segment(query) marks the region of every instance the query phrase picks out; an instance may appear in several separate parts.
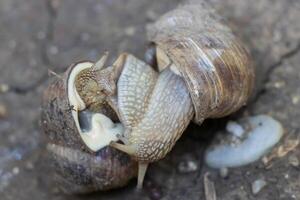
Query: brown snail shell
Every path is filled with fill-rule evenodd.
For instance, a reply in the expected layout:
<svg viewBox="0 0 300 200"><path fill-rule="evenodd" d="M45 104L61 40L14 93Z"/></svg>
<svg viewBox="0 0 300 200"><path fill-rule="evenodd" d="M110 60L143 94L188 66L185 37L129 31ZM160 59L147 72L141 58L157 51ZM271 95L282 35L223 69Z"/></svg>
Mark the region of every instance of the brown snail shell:
<svg viewBox="0 0 300 200"><path fill-rule="evenodd" d="M50 156L51 163L55 173L55 178L62 190L67 193L83 193L101 190L106 190L121 187L127 184L129 180L136 176L137 170L137 164L128 155L110 147L105 147L97 151L91 151L91 148L87 146L80 134L73 115L75 107L71 103L68 97L70 74L81 65L93 66L92 62L82 62L71 65L62 77L54 77L52 81L43 96L42 111L42 127L48 139L47 150Z"/></svg>
<svg viewBox="0 0 300 200"><path fill-rule="evenodd" d="M164 15L153 24L148 27L148 36L150 41L154 42L157 46L157 55L158 65L160 70L164 69L170 62L174 63L177 69L183 77L188 88L193 101L195 112L195 121L200 125L205 118L215 118L222 117L234 112L246 103L250 96L254 86L254 68L249 55L247 51L238 38L234 36L231 30L209 5L203 2L196 4L189 4L180 6Z"/></svg>

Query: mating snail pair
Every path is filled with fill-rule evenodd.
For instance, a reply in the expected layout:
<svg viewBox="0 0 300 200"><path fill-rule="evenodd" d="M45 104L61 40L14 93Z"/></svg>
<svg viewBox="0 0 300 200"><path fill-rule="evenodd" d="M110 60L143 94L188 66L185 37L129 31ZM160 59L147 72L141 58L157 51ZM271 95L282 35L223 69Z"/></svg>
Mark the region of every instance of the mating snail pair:
<svg viewBox="0 0 300 200"><path fill-rule="evenodd" d="M223 24L222 19L209 7L203 3L183 5L164 15L148 28L149 40L155 44L155 51L149 51L147 63L155 63L155 66L151 66L129 54L121 54L112 66L105 66L106 54L96 63L86 61L73 64L60 79L56 77L45 92L42 107L42 126L49 139L47 148L52 157L58 178L63 184L65 191L72 192L87 192L97 190L105 190L123 186L132 178L138 175L138 187L142 187L143 180L148 164L161 159L171 150L191 120L200 125L204 119L223 117L236 111L246 103L253 89L254 81L254 69L248 54L245 49L227 26Z"/></svg>

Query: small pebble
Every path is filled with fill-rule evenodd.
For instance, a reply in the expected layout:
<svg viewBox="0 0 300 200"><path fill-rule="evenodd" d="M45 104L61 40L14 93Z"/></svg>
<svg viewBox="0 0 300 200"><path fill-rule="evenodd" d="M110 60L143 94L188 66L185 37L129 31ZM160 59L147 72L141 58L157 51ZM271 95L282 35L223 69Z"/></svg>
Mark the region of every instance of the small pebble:
<svg viewBox="0 0 300 200"><path fill-rule="evenodd" d="M9 86L6 84L0 84L0 93L4 93L8 91L9 90Z"/></svg>
<svg viewBox="0 0 300 200"><path fill-rule="evenodd" d="M9 48L14 49L16 48L17 44L18 43L14 40L10 40L8 46L9 44Z"/></svg>
<svg viewBox="0 0 300 200"><path fill-rule="evenodd" d="M11 179L13 178L13 174L9 172L6 172L0 171L1 176L0 177L0 192L4 192L4 191L9 184Z"/></svg>
<svg viewBox="0 0 300 200"><path fill-rule="evenodd" d="M84 32L80 35L80 39L85 42L89 40L90 38L90 34L85 32Z"/></svg>
<svg viewBox="0 0 300 200"><path fill-rule="evenodd" d="M18 167L15 167L12 169L12 173L15 175L19 174L19 170L20 171Z"/></svg>
<svg viewBox="0 0 300 200"><path fill-rule="evenodd" d="M289 174L285 174L284 177L285 179L289 179Z"/></svg>
<svg viewBox="0 0 300 200"><path fill-rule="evenodd" d="M33 58L29 60L29 65L33 67L36 66L37 66L37 60Z"/></svg>
<svg viewBox="0 0 300 200"><path fill-rule="evenodd" d="M2 118L6 117L8 112L7 113L7 109L5 105L1 104L0 105L0 118Z"/></svg>
<svg viewBox="0 0 300 200"><path fill-rule="evenodd" d="M283 88L285 86L285 82L283 81L278 81L274 83L274 87L278 89Z"/></svg>
<svg viewBox="0 0 300 200"><path fill-rule="evenodd" d="M58 52L58 48L55 46L51 46L49 49L49 53L53 55L56 55Z"/></svg>
<svg viewBox="0 0 300 200"><path fill-rule="evenodd" d="M276 30L273 34L273 40L274 42L278 42L281 41L283 36L282 36L281 32L277 31Z"/></svg>
<svg viewBox="0 0 300 200"><path fill-rule="evenodd" d="M34 166L32 162L28 162L26 163L26 167L29 171L30 170L34 169Z"/></svg>
<svg viewBox="0 0 300 200"><path fill-rule="evenodd" d="M53 9L56 10L57 10L60 4L61 4L61 0L50 0L50 4Z"/></svg>
<svg viewBox="0 0 300 200"><path fill-rule="evenodd" d="M238 123L233 121L229 121L226 126L226 130L230 133L239 138L241 138L245 132L244 128L239 124Z"/></svg>
<svg viewBox="0 0 300 200"><path fill-rule="evenodd" d="M266 185L267 184L265 180L261 179L259 179L255 181L252 183L252 193L255 194L259 193Z"/></svg>
<svg viewBox="0 0 300 200"><path fill-rule="evenodd" d="M229 172L228 169L229 168L221 168L220 171L220 176L223 178L227 178L229 173L227 172Z"/></svg>
<svg viewBox="0 0 300 200"><path fill-rule="evenodd" d="M148 193L149 196L151 200L158 200L162 198L162 192L160 188L161 187L159 187L152 182L150 181L146 181L145 184L145 188Z"/></svg>
<svg viewBox="0 0 300 200"><path fill-rule="evenodd" d="M196 162L195 161L191 161L191 160L189 161L183 161L179 163L178 167L178 171L181 173L188 173L192 172L197 171L198 167Z"/></svg>
<svg viewBox="0 0 300 200"><path fill-rule="evenodd" d="M125 28L125 30L124 31L127 36L133 36L134 35L136 31L135 27L131 27L133 26Z"/></svg>
<svg viewBox="0 0 300 200"><path fill-rule="evenodd" d="M46 33L43 31L39 31L37 34L37 38L40 40L42 40L46 38Z"/></svg>
<svg viewBox="0 0 300 200"><path fill-rule="evenodd" d="M294 167L299 167L299 159L294 155L293 155L289 157L289 163Z"/></svg>
<svg viewBox="0 0 300 200"><path fill-rule="evenodd" d="M296 105L298 104L300 100L300 96L298 95L294 95L296 96L292 96L292 102L295 106Z"/></svg>
<svg viewBox="0 0 300 200"><path fill-rule="evenodd" d="M155 187L151 189L150 194L151 199L156 200L157 200L161 199L162 195L162 192L158 189L160 188Z"/></svg>

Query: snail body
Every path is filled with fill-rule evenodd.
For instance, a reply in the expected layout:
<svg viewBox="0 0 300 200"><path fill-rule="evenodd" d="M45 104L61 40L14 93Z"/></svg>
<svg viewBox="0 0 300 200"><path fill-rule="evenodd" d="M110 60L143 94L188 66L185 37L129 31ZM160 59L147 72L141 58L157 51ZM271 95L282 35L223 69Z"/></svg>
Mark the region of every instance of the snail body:
<svg viewBox="0 0 300 200"><path fill-rule="evenodd" d="M149 162L153 162L162 158L170 151L185 129L194 115L191 98L183 80L180 76L174 73L171 68L166 69L158 75L150 66L131 55L124 55L123 62L119 62L117 67L123 69L118 80L118 105L121 121L125 126L126 131L121 139L125 145L114 142L111 143L111 146L127 153L139 162L139 166L138 187L141 187L146 170Z"/></svg>
<svg viewBox="0 0 300 200"><path fill-rule="evenodd" d="M129 144L134 144L137 152L132 156L135 156L137 160L146 162L149 161L153 162L158 160L165 156L171 149L193 117L194 112L192 108L192 102L184 82L179 76L175 74L169 69L165 69L159 76L148 104L147 111L137 126L132 128L129 134L124 136L130 140L128 140Z"/></svg>
<svg viewBox="0 0 300 200"><path fill-rule="evenodd" d="M137 160L142 161L155 161L166 155L172 147L175 142L181 135L186 126L192 118L194 113L192 107L192 102L184 82L181 77L174 73L171 69L167 69L158 74L147 64L131 55L126 55L122 64L123 69L118 80L118 107L121 118L120 119L126 130L121 140L129 146L130 151L134 151L130 154ZM173 121L178 123L171 124Z"/></svg>
<svg viewBox="0 0 300 200"><path fill-rule="evenodd" d="M128 154L134 160L138 162L138 188L142 187L143 180L149 163L162 159L173 147L191 121L195 121L199 125L207 118L216 118L228 115L236 111L246 103L252 92L254 83L254 69L248 52L212 8L203 3L187 4L165 14L153 24L148 27L148 39L153 43L155 51L151 51L155 60L157 71L151 66L129 54L121 54L112 66L105 68L103 67L106 56L94 65L90 64L86 69L90 68L95 70L83 72L83 76L77 79L74 75L71 83L73 90L67 89L69 93L61 92L45 99L44 114L46 133L49 132L49 124L56 123L60 125L55 130L50 127L50 133L54 132L65 140L69 131L76 135L76 139L70 138L70 141L61 141L72 148L79 149L88 149L94 152L115 148ZM64 120L59 122L51 121L52 112L60 113L62 109L53 109L50 104L56 96L62 95L69 100L65 101L64 106L71 105L75 108L71 110L72 130L64 130L64 134L57 134L63 127ZM122 171L127 173L127 180L120 176L121 186L130 179L136 171L135 164L129 157ZM80 113L90 120L86 123L80 123ZM86 109L93 114L83 114ZM83 127L87 123L87 131Z"/></svg>

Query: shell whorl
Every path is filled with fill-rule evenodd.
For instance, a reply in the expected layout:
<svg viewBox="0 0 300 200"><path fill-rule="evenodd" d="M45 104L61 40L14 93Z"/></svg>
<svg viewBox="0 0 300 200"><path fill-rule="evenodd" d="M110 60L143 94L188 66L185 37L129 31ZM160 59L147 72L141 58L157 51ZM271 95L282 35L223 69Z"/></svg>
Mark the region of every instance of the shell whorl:
<svg viewBox="0 0 300 200"><path fill-rule="evenodd" d="M245 104L253 89L254 81L254 69L246 49L240 43L229 28L224 24L222 19L208 6L202 2L198 4L190 4L182 6L164 15L157 21L153 24L148 26L148 38L153 42L163 51L176 66L178 70L183 76L192 98L195 111L195 121L200 124L206 118L222 117L235 111Z"/></svg>

